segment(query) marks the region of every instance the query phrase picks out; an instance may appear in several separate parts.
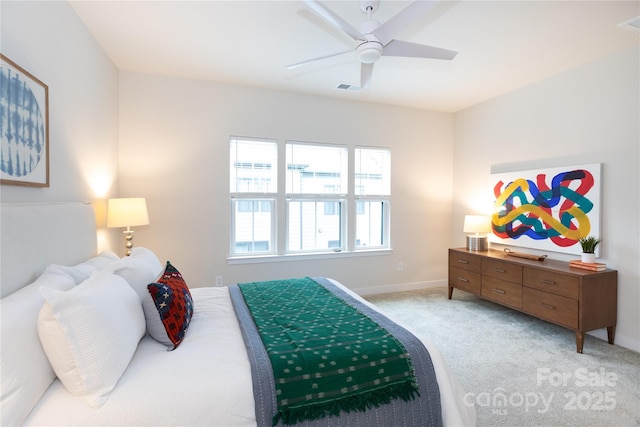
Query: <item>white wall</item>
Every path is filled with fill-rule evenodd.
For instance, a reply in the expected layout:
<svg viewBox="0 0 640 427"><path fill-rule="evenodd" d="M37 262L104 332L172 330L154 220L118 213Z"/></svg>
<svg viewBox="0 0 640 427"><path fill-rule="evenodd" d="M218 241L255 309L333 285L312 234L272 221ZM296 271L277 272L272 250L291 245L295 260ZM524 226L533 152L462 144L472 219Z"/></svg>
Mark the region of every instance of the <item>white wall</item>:
<svg viewBox="0 0 640 427"><path fill-rule="evenodd" d="M137 229L135 243L153 248L162 257L174 261L194 286L207 286L215 275L223 275L225 283L308 274L329 275L362 292L410 288L423 285L446 284L446 247L463 245L462 216L479 208L489 173L594 162L603 162L603 260L619 271L618 343L640 351L640 302L639 163L639 52L630 51L579 68L453 115L393 107L362 104L263 90L118 72L66 2L1 1L1 52L49 85L51 186L47 188L0 186L1 201L52 201L103 200L114 195L148 197L152 225ZM236 135L388 146L393 148L392 219L393 254L387 256L231 266L226 263L228 239L228 136ZM105 247L121 248L121 238L107 232ZM396 272L396 263L404 262L404 272ZM562 260L563 254L549 254Z"/></svg>
<svg viewBox="0 0 640 427"><path fill-rule="evenodd" d="M450 238L453 126L452 115L411 109L335 100L268 90L123 72L120 77L120 196L143 196L147 198L151 225L137 230L135 240L137 244L151 247L163 258L173 261L193 286L213 285L214 276L221 275L225 284L238 282L310 275L323 275L335 278L352 288L367 292L377 287L388 289L404 289L433 283L445 284L447 255ZM229 139L230 135L289 139L355 145L388 146L392 148L392 171L391 226L393 254L370 257L342 257L337 259L234 265L227 264L229 241ZM404 262L404 272L397 272L397 262Z"/></svg>
<svg viewBox="0 0 640 427"><path fill-rule="evenodd" d="M464 236L461 232L464 214L483 208L478 202L487 192L488 174L540 168L602 162L602 233L601 260L618 271L618 319L616 343L640 351L640 204L640 101L640 61L637 49L632 49L602 60L597 61L460 112L455 117L454 192L454 212L452 233L457 246L464 246ZM566 260L576 257L549 252L551 258ZM595 334L604 338L604 330Z"/></svg>
<svg viewBox="0 0 640 427"><path fill-rule="evenodd" d="M1 49L3 54L46 84L49 90L50 174L50 187L43 188L3 185L0 189L2 202L29 201L88 201L103 200L114 193L117 176L118 130L118 76L117 69L94 40L67 2L1 1ZM103 247L109 247L108 233L102 233L100 243Z"/></svg>

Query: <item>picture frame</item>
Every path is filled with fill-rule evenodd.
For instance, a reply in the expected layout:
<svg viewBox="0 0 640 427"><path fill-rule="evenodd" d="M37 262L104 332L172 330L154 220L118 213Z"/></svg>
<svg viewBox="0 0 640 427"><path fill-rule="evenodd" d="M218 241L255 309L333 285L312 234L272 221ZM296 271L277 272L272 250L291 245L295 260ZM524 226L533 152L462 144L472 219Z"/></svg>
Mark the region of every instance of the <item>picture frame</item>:
<svg viewBox="0 0 640 427"><path fill-rule="evenodd" d="M579 238L593 236L600 238L602 184L601 177L601 163L595 163L494 174L490 174L490 184L494 198L494 212L492 216L492 233L488 236L491 242L507 245L568 254L580 254L582 251Z"/></svg>
<svg viewBox="0 0 640 427"><path fill-rule="evenodd" d="M49 129L48 86L4 55L0 53L0 184L15 185L35 187L49 187Z"/></svg>

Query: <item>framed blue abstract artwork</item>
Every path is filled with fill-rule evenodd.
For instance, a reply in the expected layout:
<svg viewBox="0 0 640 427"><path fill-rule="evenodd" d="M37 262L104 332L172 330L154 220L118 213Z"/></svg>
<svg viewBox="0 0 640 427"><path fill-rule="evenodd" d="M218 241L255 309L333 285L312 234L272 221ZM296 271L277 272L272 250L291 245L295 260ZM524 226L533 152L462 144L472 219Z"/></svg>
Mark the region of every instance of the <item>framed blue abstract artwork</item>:
<svg viewBox="0 0 640 427"><path fill-rule="evenodd" d="M49 141L48 118L48 86L0 53L0 184L7 184L40 187L49 187Z"/></svg>

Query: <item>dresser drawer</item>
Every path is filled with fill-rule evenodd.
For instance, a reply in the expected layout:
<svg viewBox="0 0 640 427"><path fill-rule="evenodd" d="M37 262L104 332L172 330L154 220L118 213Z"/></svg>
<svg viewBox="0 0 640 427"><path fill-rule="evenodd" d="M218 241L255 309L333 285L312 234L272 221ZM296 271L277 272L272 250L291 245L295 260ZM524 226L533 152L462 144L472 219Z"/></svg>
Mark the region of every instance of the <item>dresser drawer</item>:
<svg viewBox="0 0 640 427"><path fill-rule="evenodd" d="M449 266L453 268L458 268L479 273L481 272L481 258L476 255L462 252L454 251L449 251Z"/></svg>
<svg viewBox="0 0 640 427"><path fill-rule="evenodd" d="M522 308L522 286L518 284L513 283L486 276L482 278L482 296L486 298L497 302L503 304L520 309Z"/></svg>
<svg viewBox="0 0 640 427"><path fill-rule="evenodd" d="M523 274L524 286L541 290L576 300L579 298L579 293L580 279L576 276L571 276L551 271L525 267Z"/></svg>
<svg viewBox="0 0 640 427"><path fill-rule="evenodd" d="M575 329L578 329L578 301L576 300L526 287L523 287L523 310L538 317Z"/></svg>
<svg viewBox="0 0 640 427"><path fill-rule="evenodd" d="M522 266L493 259L486 258L482 260L482 275L519 284L522 284Z"/></svg>
<svg viewBox="0 0 640 427"><path fill-rule="evenodd" d="M481 274L459 268L450 267L449 272L449 285L454 287L477 295L481 295Z"/></svg>

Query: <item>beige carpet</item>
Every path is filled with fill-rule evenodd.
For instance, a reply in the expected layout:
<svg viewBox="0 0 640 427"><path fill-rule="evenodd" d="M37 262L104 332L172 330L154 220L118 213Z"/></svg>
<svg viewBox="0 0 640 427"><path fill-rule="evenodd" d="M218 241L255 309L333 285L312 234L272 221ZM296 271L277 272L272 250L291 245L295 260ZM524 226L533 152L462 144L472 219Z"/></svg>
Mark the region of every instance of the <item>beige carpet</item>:
<svg viewBox="0 0 640 427"><path fill-rule="evenodd" d="M635 352L588 335L585 339L583 355L576 353L574 332L492 303L455 289L452 301L447 299L446 287L366 297L391 317L429 339L439 347L466 391L468 400L477 406L477 426L640 426L640 353Z"/></svg>

